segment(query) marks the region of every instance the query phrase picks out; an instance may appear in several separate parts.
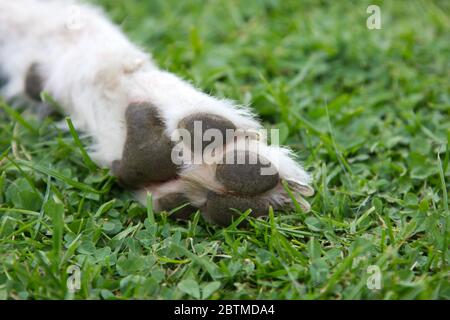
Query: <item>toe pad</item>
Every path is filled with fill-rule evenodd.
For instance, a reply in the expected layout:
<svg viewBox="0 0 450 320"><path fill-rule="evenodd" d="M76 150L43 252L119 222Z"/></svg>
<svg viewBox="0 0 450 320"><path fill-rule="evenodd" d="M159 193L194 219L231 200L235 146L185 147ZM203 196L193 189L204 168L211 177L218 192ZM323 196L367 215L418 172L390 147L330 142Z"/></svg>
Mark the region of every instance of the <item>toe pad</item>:
<svg viewBox="0 0 450 320"><path fill-rule="evenodd" d="M227 226L232 223L233 218L236 219L238 215L232 208L242 212L250 208L252 209L251 216L256 217L267 215L269 204L268 200L263 199L259 197L243 197L232 195L225 195L209 192L207 196L207 200L205 208L202 212L205 219L210 222L223 226Z"/></svg>
<svg viewBox="0 0 450 320"><path fill-rule="evenodd" d="M191 215L198 210L198 209L189 204L189 200L181 193L173 193L164 196L158 200L159 205L162 210L169 211L185 204L188 204L173 213L170 217L174 219L188 220Z"/></svg>
<svg viewBox="0 0 450 320"><path fill-rule="evenodd" d="M198 113L188 116L181 120L178 126L180 128L185 129L190 133L191 139L191 143L190 147L194 152L194 141L201 141L201 152L211 143L208 141L203 141L203 137L205 132L209 129L214 129L219 130L223 138L223 142L225 143L226 135L226 131L229 129L236 129L235 125L227 119L217 115L206 113Z"/></svg>
<svg viewBox="0 0 450 320"><path fill-rule="evenodd" d="M278 172L270 175L264 175L264 171L262 169L271 165L270 162L259 155L253 154L248 151L239 151L234 154L235 158L233 159L231 164L228 164L229 160L226 155L224 156L223 163L218 165L216 171L216 178L229 190L247 195L255 195L263 193L275 187L279 181L279 176Z"/></svg>
<svg viewBox="0 0 450 320"><path fill-rule="evenodd" d="M39 72L39 66L37 63L33 63L29 68L26 75L25 82L25 91L28 96L34 100L39 101L41 101L40 94L43 89L43 79Z"/></svg>

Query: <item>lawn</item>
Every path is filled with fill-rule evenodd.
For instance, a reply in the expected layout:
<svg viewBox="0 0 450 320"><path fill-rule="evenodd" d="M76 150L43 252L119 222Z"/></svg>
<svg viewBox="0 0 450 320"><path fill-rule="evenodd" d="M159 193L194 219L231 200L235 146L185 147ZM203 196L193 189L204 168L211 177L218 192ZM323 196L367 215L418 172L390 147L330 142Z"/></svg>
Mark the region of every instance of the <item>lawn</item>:
<svg viewBox="0 0 450 320"><path fill-rule="evenodd" d="M198 213L189 223L173 222L166 213L159 213L134 201L129 193L119 187L108 171L93 166L83 151L90 141L57 129L55 117L40 121L24 105L14 110L2 101L0 111L0 299L314 299L450 299L449 201L450 179L449 157L450 125L450 3L446 1L375 1L381 8L382 30L369 30L366 25L368 1L304 1L294 0L232 1L228 0L198 1L117 1L96 0L131 38L152 53L160 66L188 79L204 91L251 105L268 128L280 128L282 142L294 149L314 179L315 196L310 199L313 211L271 212L266 220L249 219L248 227L214 227L205 222Z"/></svg>

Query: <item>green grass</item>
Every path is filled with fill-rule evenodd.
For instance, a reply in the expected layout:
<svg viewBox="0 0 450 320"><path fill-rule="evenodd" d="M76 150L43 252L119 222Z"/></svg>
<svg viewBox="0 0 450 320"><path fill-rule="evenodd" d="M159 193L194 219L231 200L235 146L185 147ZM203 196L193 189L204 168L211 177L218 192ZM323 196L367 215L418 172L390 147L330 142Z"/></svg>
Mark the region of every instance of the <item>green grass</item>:
<svg viewBox="0 0 450 320"><path fill-rule="evenodd" d="M186 78L205 91L252 105L267 126L282 129L282 142L292 147L313 176L316 194L311 200L312 212L306 214L300 211L270 214L267 220L251 220L247 228L219 228L209 225L198 215L188 223L172 222L166 213L157 213L138 204L110 178L107 171L94 168L83 150L89 141L78 138L75 132L60 132L51 119L39 123L25 107L16 112L2 103L0 115L0 299L116 299L139 298L174 299L180 298L245 299L450 299L448 233L450 227L448 201L450 186L449 152L450 130L450 30L449 3L445 1L375 1L381 6L382 30L367 30L366 23L368 1L218 1L98 1L134 41L151 51L161 66ZM69 292L66 283L75 264L81 270L81 289L73 293ZM373 265L381 271L381 290L369 289L367 285Z"/></svg>

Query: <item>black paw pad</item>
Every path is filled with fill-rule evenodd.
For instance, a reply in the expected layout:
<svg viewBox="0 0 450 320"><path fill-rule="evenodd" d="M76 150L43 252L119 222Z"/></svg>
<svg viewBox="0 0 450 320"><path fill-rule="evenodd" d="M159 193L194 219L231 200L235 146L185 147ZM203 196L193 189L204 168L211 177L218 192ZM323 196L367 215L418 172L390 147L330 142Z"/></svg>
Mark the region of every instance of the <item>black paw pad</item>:
<svg viewBox="0 0 450 320"><path fill-rule="evenodd" d="M123 152L122 159L113 163L113 173L118 176L121 183L132 188L138 188L150 183L167 181L176 178L178 169L171 159L172 145L171 141L164 133L165 128L157 109L150 103L146 102L144 103L130 104L126 111L127 136Z"/></svg>
<svg viewBox="0 0 450 320"><path fill-rule="evenodd" d="M217 115L206 113L198 113L186 117L179 122L178 128L186 129L190 133L191 139L191 143L190 147L194 152L194 141L198 141L201 142L201 151L203 152L206 147L212 142L210 141L203 141L203 137L205 132L209 129L218 129L222 136L224 144L226 143L226 130L229 129L235 130L236 128L234 124L227 119Z"/></svg>
<svg viewBox="0 0 450 320"><path fill-rule="evenodd" d="M198 210L198 209L193 206L189 204L189 200L181 193L173 193L164 196L158 199L158 203L161 209L162 210L169 211L181 206L186 205L169 216L174 219L188 220L190 216Z"/></svg>
<svg viewBox="0 0 450 320"><path fill-rule="evenodd" d="M271 172L274 170L263 170L271 167L271 163L266 159L259 155L246 151L238 151L231 154L227 154L224 156L223 163L218 165L216 171L216 178L229 190L234 191L240 194L249 195L256 195L267 191L275 187L279 181L279 176L278 172Z"/></svg>
<svg viewBox="0 0 450 320"><path fill-rule="evenodd" d="M33 63L29 68L26 74L25 83L25 91L28 96L34 100L39 101L41 101L40 94L43 90L43 81L44 81L40 73L39 72L39 66L37 63Z"/></svg>
<svg viewBox="0 0 450 320"><path fill-rule="evenodd" d="M204 210L202 210L202 214L207 221L223 226L227 226L231 224L234 219L238 218L238 213L231 209L236 209L242 212L246 211L248 209L252 209L251 217L267 216L269 205L269 201L258 197L244 197L233 195L226 195L209 192L207 196L207 201Z"/></svg>

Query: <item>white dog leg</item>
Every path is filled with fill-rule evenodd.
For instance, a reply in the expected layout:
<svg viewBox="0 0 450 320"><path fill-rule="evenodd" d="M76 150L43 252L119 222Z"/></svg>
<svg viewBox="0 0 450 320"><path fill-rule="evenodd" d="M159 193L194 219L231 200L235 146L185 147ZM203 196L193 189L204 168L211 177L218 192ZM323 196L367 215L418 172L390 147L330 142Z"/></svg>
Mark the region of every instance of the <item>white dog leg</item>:
<svg viewBox="0 0 450 320"><path fill-rule="evenodd" d="M228 155L256 156L257 162L240 164L216 161L199 164L192 163L174 164L171 152L174 144L170 139L176 130L184 129L196 136L193 130L196 121L202 123L205 129L214 129L223 134L228 129L246 132L262 127L249 109L239 106L228 100L221 100L201 92L176 76L157 68L150 57L129 41L117 27L112 24L99 9L70 1L0 0L0 69L8 81L1 92L6 98L25 94L34 99L39 99L40 90L46 91L57 100L72 119L77 128L92 137L94 142L89 149L92 158L101 166L111 168L125 186L136 190L137 198L144 203L147 191L153 194L155 208L167 210L187 200L196 208L200 208L206 219L222 225L229 224L234 216L232 208L243 210L251 208L254 216L266 215L270 205L278 209L292 207L292 200L283 186L283 180L289 185L305 210L310 206L300 197L312 195L309 176L292 156L288 149L267 145L251 136L247 139L257 148L251 153L241 145L233 145L241 136L223 140L223 150L215 153L222 161ZM275 170L267 175L261 172L268 166Z"/></svg>

